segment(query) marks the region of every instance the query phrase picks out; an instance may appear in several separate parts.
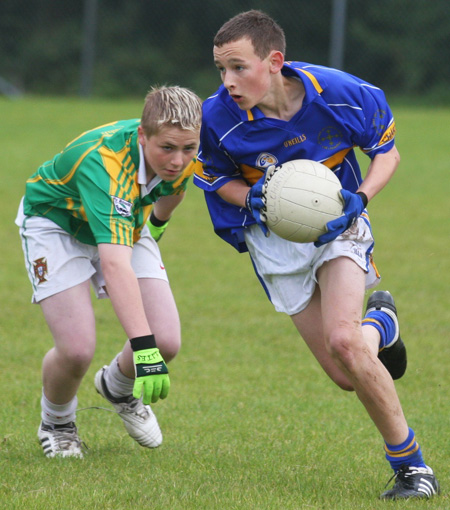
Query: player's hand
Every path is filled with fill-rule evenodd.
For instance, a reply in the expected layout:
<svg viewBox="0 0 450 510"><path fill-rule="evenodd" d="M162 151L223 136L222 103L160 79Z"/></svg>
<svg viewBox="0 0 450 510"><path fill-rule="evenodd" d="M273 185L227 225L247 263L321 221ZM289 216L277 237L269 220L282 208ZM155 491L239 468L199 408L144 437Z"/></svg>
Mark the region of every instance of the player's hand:
<svg viewBox="0 0 450 510"><path fill-rule="evenodd" d="M138 399L143 395L143 404L155 403L159 398L163 399L167 397L170 386L170 381L168 373L168 369L158 349L153 334L147 336L139 337L129 340L133 351L133 359L135 367L135 374L136 376L133 391L133 396Z"/></svg>
<svg viewBox="0 0 450 510"><path fill-rule="evenodd" d="M344 204L343 215L327 223L327 232L321 235L314 244L317 248L332 241L349 228L358 218L365 208L364 202L362 198L359 194L353 193L347 190L343 189L340 191Z"/></svg>
<svg viewBox="0 0 450 510"><path fill-rule="evenodd" d="M157 242L158 242L164 233L165 230L168 224L169 220L165 221L166 222L159 220L154 214L152 210L152 212L148 223L150 232L153 239Z"/></svg>
<svg viewBox="0 0 450 510"><path fill-rule="evenodd" d="M265 218L264 214L261 214L261 210L265 208L265 204L263 200L263 188L265 181L266 176L264 174L250 189L247 194L246 199L246 207L250 212L263 232L266 237L269 235L269 231L265 223Z"/></svg>

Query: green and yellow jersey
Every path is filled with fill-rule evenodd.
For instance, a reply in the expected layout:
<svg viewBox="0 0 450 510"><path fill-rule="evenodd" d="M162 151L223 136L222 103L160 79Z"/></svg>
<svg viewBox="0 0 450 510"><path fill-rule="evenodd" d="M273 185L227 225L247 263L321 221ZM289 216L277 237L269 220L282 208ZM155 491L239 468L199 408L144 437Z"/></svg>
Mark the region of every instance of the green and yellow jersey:
<svg viewBox="0 0 450 510"><path fill-rule="evenodd" d="M27 181L24 202L24 213L29 216L35 215L49 218L82 243L93 245L104 243L120 244L131 246L137 241L150 213L153 204L162 196L178 194L183 192L193 171L193 165L189 165L175 182L163 181L157 176L149 184L145 182L145 166L139 146L137 129L140 123L139 119L131 119L107 124L86 132L68 144L63 151L42 165Z"/></svg>

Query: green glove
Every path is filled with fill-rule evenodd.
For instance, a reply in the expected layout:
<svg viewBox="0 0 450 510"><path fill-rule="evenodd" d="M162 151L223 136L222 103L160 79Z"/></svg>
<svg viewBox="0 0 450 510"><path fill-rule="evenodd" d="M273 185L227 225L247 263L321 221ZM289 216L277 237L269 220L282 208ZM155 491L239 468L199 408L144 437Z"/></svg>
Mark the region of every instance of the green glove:
<svg viewBox="0 0 450 510"><path fill-rule="evenodd" d="M135 366L135 372L136 376L133 391L133 397L139 399L143 393L143 404L155 403L159 398L163 399L167 397L170 386L170 381L168 373L168 369L156 345L154 335L144 336L130 339L130 343L133 351L133 358Z"/></svg>
<svg viewBox="0 0 450 510"><path fill-rule="evenodd" d="M150 216L149 222L148 222L151 235L156 242L158 242L162 236L168 224L169 220L165 221L159 220L154 214L153 209Z"/></svg>

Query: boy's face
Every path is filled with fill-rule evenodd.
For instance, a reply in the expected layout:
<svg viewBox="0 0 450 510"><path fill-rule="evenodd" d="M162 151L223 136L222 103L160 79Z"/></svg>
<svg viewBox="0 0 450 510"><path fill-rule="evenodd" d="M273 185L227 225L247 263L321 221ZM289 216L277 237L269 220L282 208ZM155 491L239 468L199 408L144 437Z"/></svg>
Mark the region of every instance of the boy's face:
<svg viewBox="0 0 450 510"><path fill-rule="evenodd" d="M145 159L148 181L156 175L165 181L173 181L177 179L188 164L196 155L199 142L199 134L189 130L182 129L179 127L163 126L157 134L146 137L141 125L138 130L139 141L143 149Z"/></svg>
<svg viewBox="0 0 450 510"><path fill-rule="evenodd" d="M245 110L250 109L256 105L263 103L270 91L271 81L271 54L263 60L255 54L252 42L247 38L243 38L223 45L219 47L215 46L213 51L215 63L220 72L222 81L225 87L228 91L231 97L241 109Z"/></svg>

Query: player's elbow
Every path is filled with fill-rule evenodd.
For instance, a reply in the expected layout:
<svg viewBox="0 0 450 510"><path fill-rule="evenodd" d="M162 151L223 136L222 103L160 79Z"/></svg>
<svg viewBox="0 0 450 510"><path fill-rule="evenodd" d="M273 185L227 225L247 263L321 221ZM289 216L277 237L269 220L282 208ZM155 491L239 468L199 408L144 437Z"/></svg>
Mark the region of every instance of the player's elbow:
<svg viewBox="0 0 450 510"><path fill-rule="evenodd" d="M396 160L397 166L400 163L401 159L401 158L400 154L398 150L394 145L394 151L393 155L395 162Z"/></svg>

